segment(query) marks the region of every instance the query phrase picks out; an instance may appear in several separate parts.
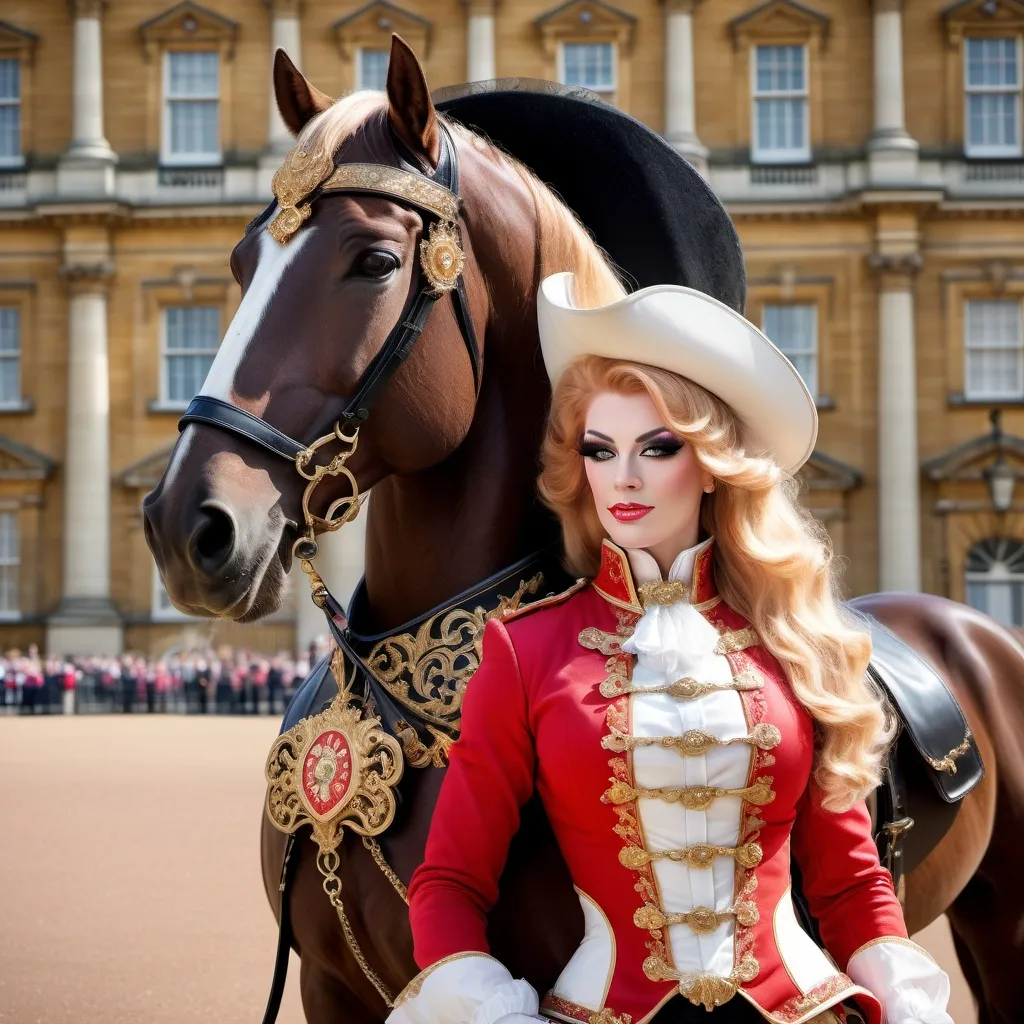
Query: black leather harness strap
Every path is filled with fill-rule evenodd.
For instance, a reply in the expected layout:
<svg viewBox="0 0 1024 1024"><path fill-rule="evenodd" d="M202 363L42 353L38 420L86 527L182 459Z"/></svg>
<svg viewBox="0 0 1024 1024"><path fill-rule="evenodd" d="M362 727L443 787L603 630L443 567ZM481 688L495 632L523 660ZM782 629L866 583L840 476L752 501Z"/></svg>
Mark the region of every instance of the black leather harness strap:
<svg viewBox="0 0 1024 1024"><path fill-rule="evenodd" d="M292 936L287 889L292 871L292 855L296 838L293 833L286 836L285 850L279 886L280 896L279 930L272 983L262 1024L275 1024L278 1016L287 978Z"/></svg>

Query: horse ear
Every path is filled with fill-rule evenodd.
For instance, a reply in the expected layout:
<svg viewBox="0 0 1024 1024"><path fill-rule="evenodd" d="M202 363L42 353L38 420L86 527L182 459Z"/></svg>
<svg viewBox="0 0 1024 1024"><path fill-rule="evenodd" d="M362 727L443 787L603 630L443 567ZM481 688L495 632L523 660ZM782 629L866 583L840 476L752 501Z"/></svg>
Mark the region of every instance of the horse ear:
<svg viewBox="0 0 1024 1024"><path fill-rule="evenodd" d="M275 54L273 70L273 81L277 105L286 126L296 136L314 116L329 108L334 102L331 98L308 83L287 55L284 50L279 48Z"/></svg>
<svg viewBox="0 0 1024 1024"><path fill-rule="evenodd" d="M399 137L414 154L422 156L436 167L440 153L440 143L438 121L424 73L413 51L401 37L393 34L386 88L389 104L388 116L391 124Z"/></svg>

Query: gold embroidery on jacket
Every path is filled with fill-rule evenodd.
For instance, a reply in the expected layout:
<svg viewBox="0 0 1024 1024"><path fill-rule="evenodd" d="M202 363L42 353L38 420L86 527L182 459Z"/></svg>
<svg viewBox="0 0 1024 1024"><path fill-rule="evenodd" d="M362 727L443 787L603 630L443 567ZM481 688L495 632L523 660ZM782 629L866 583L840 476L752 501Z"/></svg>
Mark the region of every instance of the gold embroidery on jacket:
<svg viewBox="0 0 1024 1024"><path fill-rule="evenodd" d="M683 756L701 756L714 747L721 747L743 743L748 743L762 750L772 750L781 740L781 734L777 727L766 723L760 723L747 735L724 740L702 730L688 730L680 735L653 737L640 737L626 735L616 730L602 739L602 745L607 749L617 752L651 746L661 746L667 749L675 749Z"/></svg>
<svg viewBox="0 0 1024 1024"><path fill-rule="evenodd" d="M600 684L601 695L610 698L634 693L643 694L655 694L664 693L681 700L695 700L716 692L733 691L742 692L764 688L763 676L755 668L749 668L736 675L728 682L701 682L691 677L684 677L671 683L655 686L633 687L624 685L617 679L612 676Z"/></svg>
<svg viewBox="0 0 1024 1024"><path fill-rule="evenodd" d="M716 654L726 655L740 651L759 644L759 639L753 627L748 626L740 629L722 629L715 650Z"/></svg>

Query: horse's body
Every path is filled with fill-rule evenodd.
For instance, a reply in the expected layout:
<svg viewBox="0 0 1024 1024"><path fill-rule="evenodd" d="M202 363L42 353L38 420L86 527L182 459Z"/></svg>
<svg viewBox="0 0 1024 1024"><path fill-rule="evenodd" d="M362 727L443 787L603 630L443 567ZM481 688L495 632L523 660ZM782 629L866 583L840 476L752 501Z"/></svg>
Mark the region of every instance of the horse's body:
<svg viewBox="0 0 1024 1024"><path fill-rule="evenodd" d="M535 298L541 277L556 270L575 269L594 303L614 298L619 286L593 244L543 187L482 140L458 129L467 289L485 364L478 396L452 314L441 303L408 361L394 376L368 422L350 467L362 486L375 488L367 532L366 586L377 630L389 630L443 602L549 540L554 526L533 497L537 451L549 394L539 364ZM403 306L420 225L415 215L380 198L323 199L290 249L268 244L264 227L247 234L231 260L244 291L242 306L210 374L222 395L294 436L323 435ZM1024 993L1015 982L1012 957L1024 942L1024 893L1017 887L1014 860L1024 812L1024 716L1017 692L1024 664L1017 642L985 617L940 598L877 594L858 602L924 656L950 684L963 706L989 771L935 851L907 879L907 924L915 931L948 909L964 966L986 1022L1024 1020ZM189 610L248 621L274 609L298 528L302 480L291 469L231 434L192 424L184 432L163 479L145 504L147 534L173 600ZM527 815L510 855L491 929L493 953L540 988L551 985L582 934L582 913L543 815ZM381 1022L387 1009L352 955L321 885L312 843L299 836L288 897L306 1015L311 1022ZM402 164L390 132L423 164L435 157L437 125L422 74L410 53L395 45L388 82L389 107L357 97L334 122L343 160ZM345 905L356 937L372 967L394 993L416 974L407 914L395 890L361 844L349 839L340 848ZM389 863L405 883L420 862L444 769L407 769L398 819L379 840ZM275 70L279 106L297 132L330 103L281 60ZM264 820L262 851L266 891L276 911L285 838ZM277 344L281 338L301 339L282 361ZM387 277L377 273L389 252L399 261Z"/></svg>

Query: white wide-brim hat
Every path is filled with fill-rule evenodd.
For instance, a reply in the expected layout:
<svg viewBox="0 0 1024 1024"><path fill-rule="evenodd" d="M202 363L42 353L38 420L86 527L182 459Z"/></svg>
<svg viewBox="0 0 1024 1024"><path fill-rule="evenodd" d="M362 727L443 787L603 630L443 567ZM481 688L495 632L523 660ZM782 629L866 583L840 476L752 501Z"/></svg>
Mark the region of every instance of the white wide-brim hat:
<svg viewBox="0 0 1024 1024"><path fill-rule="evenodd" d="M649 286L601 308L579 309L573 304L574 274L561 272L543 280L538 298L538 318L542 353L552 386L575 359L589 355L632 361L671 371L696 383L727 403L781 469L793 474L811 456L817 433L817 415L814 401L795 367L764 333L731 308L701 292L678 285Z"/></svg>

